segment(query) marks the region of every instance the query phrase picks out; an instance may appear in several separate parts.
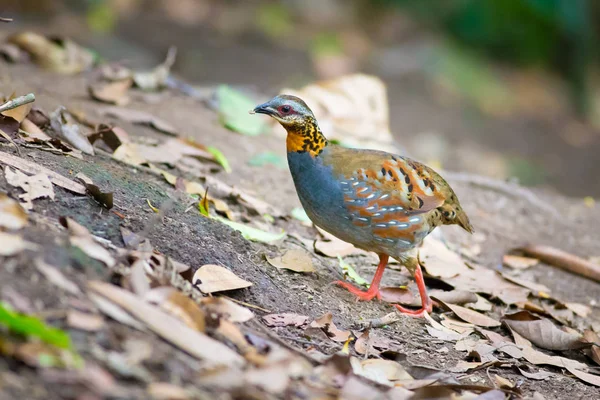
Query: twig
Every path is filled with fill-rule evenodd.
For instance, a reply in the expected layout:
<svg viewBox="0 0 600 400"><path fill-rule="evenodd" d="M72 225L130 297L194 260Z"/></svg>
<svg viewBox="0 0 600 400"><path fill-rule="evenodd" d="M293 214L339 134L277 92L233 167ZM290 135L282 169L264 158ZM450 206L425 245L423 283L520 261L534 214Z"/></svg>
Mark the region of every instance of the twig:
<svg viewBox="0 0 600 400"><path fill-rule="evenodd" d="M35 101L35 96L33 93L29 93L29 94L12 99L1 105L0 106L0 112L4 112Z"/></svg>
<svg viewBox="0 0 600 400"><path fill-rule="evenodd" d="M247 307L259 310L267 313L271 313L272 311L269 310L253 304L242 301L223 295L219 296L222 297L242 305Z"/></svg>
<svg viewBox="0 0 600 400"><path fill-rule="evenodd" d="M0 22L13 22L13 19L12 18L0 17Z"/></svg>
<svg viewBox="0 0 600 400"><path fill-rule="evenodd" d="M381 317L377 318L367 321L366 322L368 327L373 328L379 328L396 322L400 320L399 316L394 312L393 312Z"/></svg>
<svg viewBox="0 0 600 400"><path fill-rule="evenodd" d="M577 256L555 248L550 246L536 245L528 245L520 249L516 249L531 257L534 257L546 263L593 280L600 283L600 266Z"/></svg>

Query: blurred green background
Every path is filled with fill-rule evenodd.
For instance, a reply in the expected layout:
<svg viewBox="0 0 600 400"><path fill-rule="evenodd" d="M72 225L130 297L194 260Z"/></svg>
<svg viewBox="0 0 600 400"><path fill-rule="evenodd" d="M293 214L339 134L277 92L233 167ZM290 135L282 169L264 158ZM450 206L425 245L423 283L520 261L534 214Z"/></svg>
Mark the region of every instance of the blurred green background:
<svg viewBox="0 0 600 400"><path fill-rule="evenodd" d="M180 49L174 72L193 84L204 86L228 83L271 95L284 87L298 87L318 79L329 78L360 71L379 75L387 84L390 103L392 131L403 150L413 157L443 168L476 173L504 179L516 178L525 185L537 185L577 197L600 195L600 106L597 51L600 16L600 2L577 0L212 0L3 0L0 13L16 20L7 28L15 31L29 29L68 36L96 50L106 60L123 60L133 66L149 67L160 61L171 44Z"/></svg>

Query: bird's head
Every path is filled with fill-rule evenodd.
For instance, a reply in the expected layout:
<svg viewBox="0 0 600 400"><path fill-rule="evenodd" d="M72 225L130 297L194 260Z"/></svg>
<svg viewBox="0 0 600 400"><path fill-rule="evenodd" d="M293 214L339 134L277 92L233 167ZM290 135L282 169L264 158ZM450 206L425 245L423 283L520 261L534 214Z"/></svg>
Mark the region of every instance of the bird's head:
<svg viewBox="0 0 600 400"><path fill-rule="evenodd" d="M289 95L278 95L269 101L256 107L250 113L259 113L269 115L280 123L286 130L288 134L287 136L286 145L288 152L307 152L313 156L319 155L328 143L322 134L313 113L303 100L297 97Z"/></svg>
<svg viewBox="0 0 600 400"><path fill-rule="evenodd" d="M297 97L289 95L278 95L267 102L255 107L252 113L259 113L269 115L280 123L287 131L294 130L307 124L317 123L313 113L303 100Z"/></svg>

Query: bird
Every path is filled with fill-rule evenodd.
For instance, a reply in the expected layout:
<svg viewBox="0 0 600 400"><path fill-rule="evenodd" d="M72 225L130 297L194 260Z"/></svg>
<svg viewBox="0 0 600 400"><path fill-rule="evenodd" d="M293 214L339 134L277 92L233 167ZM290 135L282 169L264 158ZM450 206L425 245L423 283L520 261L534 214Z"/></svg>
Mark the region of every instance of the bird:
<svg viewBox="0 0 600 400"><path fill-rule="evenodd" d="M397 304L393 304L400 312L415 317L423 317L432 311L432 302L428 296L418 255L418 249L424 238L438 226L456 224L473 234L473 228L454 191L444 179L432 169L423 164L406 157L377 150L349 148L327 141L312 111L300 97L282 94L250 110L251 114L264 114L276 120L287 131L286 144L288 164L300 202L312 222L317 226L337 237L363 250L375 252L379 258L379 263L368 290L364 291L347 282L339 280L333 283L346 289L359 300L368 301L374 298L381 299L379 286L390 257L397 259L414 276L421 298L421 308L417 310L407 309Z"/></svg>

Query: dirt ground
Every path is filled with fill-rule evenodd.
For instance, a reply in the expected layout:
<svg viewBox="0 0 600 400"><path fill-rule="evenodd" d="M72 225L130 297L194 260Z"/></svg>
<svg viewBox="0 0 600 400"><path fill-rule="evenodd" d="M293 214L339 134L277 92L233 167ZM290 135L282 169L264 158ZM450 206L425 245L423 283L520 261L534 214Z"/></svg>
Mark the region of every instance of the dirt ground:
<svg viewBox="0 0 600 400"><path fill-rule="evenodd" d="M342 277L336 259L311 254L318 273L300 274L275 269L265 261L265 257L280 254L286 249L301 247L301 242L290 236L275 246L249 242L237 232L215 220L204 218L184 201L166 181L142 168L136 168L120 163L101 153L81 160L31 148L21 148L21 156L67 177L83 171L104 191L114 193L115 210L125 218L108 211L89 198L78 196L57 187L55 200L35 200L30 225L25 231L25 238L41 247L34 251L27 251L16 257L1 259L0 289L6 302L15 292L50 323L69 330L76 347L86 360L98 361L94 346L101 346L107 351L119 351L119 338L132 335L152 345L152 358L145 363L153 381L170 382L200 390L198 398L261 398L249 394L220 392L196 380L196 372L187 354L150 333L140 332L110 320L105 329L92 333L66 328L63 313L74 300L43 279L32 263L41 254L47 262L61 267L61 271L83 288L89 279L111 280L111 274L104 266L67 246L67 235L57 222L60 216L71 217L96 235L124 248L120 228L125 227L135 232L146 230L148 239L159 252L196 268L206 264L224 265L239 276L253 283L252 287L228 293L231 297L276 313L290 312L316 318L327 312L333 313L335 325L343 329L355 329L363 321L380 317L392 311L390 306L381 302L355 303L347 292L329 283ZM474 238L454 227L442 228L444 237L453 247L467 248L478 243L482 248L475 261L488 268L501 269L501 256L512 248L528 243L552 245L581 256L598 256L600 214L597 208L586 208L580 201L536 191L537 200L533 201L509 190L497 190L449 172L448 180L456 191L477 232ZM231 163L232 173L214 172L214 176L279 208L286 214L299 205L288 170L270 167L251 167L247 161L262 151L272 151L284 156L283 137L274 134L251 137L239 135L220 126L215 112L199 102L175 93L165 93L156 104L135 100L128 108L143 109L168 121L184 134L201 143L219 148ZM44 72L33 66L15 66L2 63L0 67L0 93L36 93L36 105L50 111L61 105L82 111L91 119L117 123L132 136L165 138L153 129L100 116L97 111L106 107L88 98L86 77L63 77ZM378 330L378 334L393 341L393 350L406 356L401 362L406 368L428 367L446 372L466 356L451 345L428 335L425 320L402 317L400 321ZM100 396L81 382L66 382L4 356L0 361L1 398L65 398L92 399ZM492 367L488 370L450 374L463 383L494 386L489 374L498 374L520 384L520 388L526 398L539 391L546 399L591 399L600 397L599 389L563 374L559 368L542 367L558 374L550 379L539 381L526 378L511 368ZM600 284L544 264L528 269L527 277L549 287L554 297L566 302L590 303L597 300ZM255 310L257 318L246 327L263 337L267 329L289 345L301 351L311 347L325 354L332 354L342 349L342 344L316 338L307 339L302 330L292 327L276 328L260 327L265 311ZM115 373L113 378L126 391L122 398L145 398L147 382ZM306 238L316 237L316 231L291 218L276 218L275 226ZM367 280L375 270L374 257L354 256L346 259ZM385 285L414 284L405 272L388 269L384 277ZM169 202L175 200L162 220L156 220L146 200L158 207ZM0 173L0 190L16 198L18 193ZM14 148L2 143L0 151L17 156ZM239 210L239 205L228 199L231 209ZM494 329L505 334L504 327Z"/></svg>

